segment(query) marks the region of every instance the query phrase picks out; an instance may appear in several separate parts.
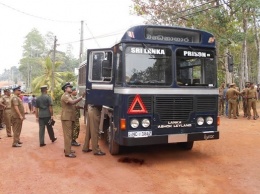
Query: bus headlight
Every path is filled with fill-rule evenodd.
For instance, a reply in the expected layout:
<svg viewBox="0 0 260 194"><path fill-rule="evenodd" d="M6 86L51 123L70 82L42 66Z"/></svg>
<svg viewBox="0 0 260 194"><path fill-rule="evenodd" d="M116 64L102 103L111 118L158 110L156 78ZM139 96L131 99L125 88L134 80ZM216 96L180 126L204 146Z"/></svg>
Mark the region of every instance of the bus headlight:
<svg viewBox="0 0 260 194"><path fill-rule="evenodd" d="M150 120L148 119L143 119L142 121L142 125L145 129L146 128L150 126Z"/></svg>
<svg viewBox="0 0 260 194"><path fill-rule="evenodd" d="M210 116L209 115L206 119L206 123L209 125L211 125L213 122L213 118Z"/></svg>
<svg viewBox="0 0 260 194"><path fill-rule="evenodd" d="M202 125L204 124L204 118L202 117L198 117L197 120L197 124L201 126Z"/></svg>
<svg viewBox="0 0 260 194"><path fill-rule="evenodd" d="M139 121L136 119L132 119L130 122L131 127L133 128L137 128L139 125Z"/></svg>

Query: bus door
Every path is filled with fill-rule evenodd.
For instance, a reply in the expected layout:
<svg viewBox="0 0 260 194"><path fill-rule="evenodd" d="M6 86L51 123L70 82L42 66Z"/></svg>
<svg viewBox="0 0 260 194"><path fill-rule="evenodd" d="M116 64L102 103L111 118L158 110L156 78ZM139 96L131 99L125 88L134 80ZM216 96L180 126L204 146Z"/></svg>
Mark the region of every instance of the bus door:
<svg viewBox="0 0 260 194"><path fill-rule="evenodd" d="M113 64L113 53L111 49L90 49L92 50L88 50L87 57L87 68L86 91L86 100L87 104L104 105L108 106L112 106L113 104L113 94L114 88L112 80Z"/></svg>

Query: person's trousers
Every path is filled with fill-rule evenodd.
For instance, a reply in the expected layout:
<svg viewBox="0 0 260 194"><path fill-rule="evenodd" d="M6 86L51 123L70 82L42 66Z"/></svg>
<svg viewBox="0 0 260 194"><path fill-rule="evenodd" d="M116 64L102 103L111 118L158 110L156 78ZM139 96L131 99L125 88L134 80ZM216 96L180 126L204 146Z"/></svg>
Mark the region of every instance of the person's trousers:
<svg viewBox="0 0 260 194"><path fill-rule="evenodd" d="M12 135L11 128L11 109L5 109L4 112L4 117L6 128L7 136L11 136Z"/></svg>
<svg viewBox="0 0 260 194"><path fill-rule="evenodd" d="M76 110L75 115L76 119L75 117L75 121L73 125L72 140L75 140L75 142L77 138L78 138L80 130L80 120L79 122L80 116L80 111L78 110Z"/></svg>
<svg viewBox="0 0 260 194"><path fill-rule="evenodd" d="M49 133L50 140L54 140L55 138L55 137L52 125L49 125L48 122L50 121L51 117L45 117L43 118L39 118L39 138L40 144L44 144L45 140L44 142L45 132L45 126L47 127L48 135Z"/></svg>
<svg viewBox="0 0 260 194"><path fill-rule="evenodd" d="M256 108L256 99L248 99L248 116L251 117L251 107L253 110L253 115L254 117L258 116L258 114Z"/></svg>
<svg viewBox="0 0 260 194"><path fill-rule="evenodd" d="M23 120L22 120L19 118L11 118L11 122L13 127L13 145L17 144L20 140L21 129L22 129Z"/></svg>
<svg viewBox="0 0 260 194"><path fill-rule="evenodd" d="M4 121L3 114L3 110L0 110L0 127L3 123L3 119Z"/></svg>
<svg viewBox="0 0 260 194"><path fill-rule="evenodd" d="M218 107L219 113L218 112L219 116L221 115L224 115L224 99L221 98L223 97L219 97L218 103Z"/></svg>
<svg viewBox="0 0 260 194"><path fill-rule="evenodd" d="M100 151L100 149L98 143L99 126L101 113L100 112L97 108L89 106L87 116L87 122L86 131L85 142L83 148L83 150L88 150L89 148L89 142L91 138L91 141L93 153L96 153Z"/></svg>
<svg viewBox="0 0 260 194"><path fill-rule="evenodd" d="M236 118L237 116L237 100L235 99L229 99L228 103L229 101L228 108L228 117L231 118L231 113L233 113L233 117Z"/></svg>
<svg viewBox="0 0 260 194"><path fill-rule="evenodd" d="M72 135L72 128L74 121L62 120L62 122L61 120L62 124L64 139L64 145L65 155L69 155L71 153L71 149Z"/></svg>
<svg viewBox="0 0 260 194"><path fill-rule="evenodd" d="M228 103L229 105L228 100L226 100L225 103L225 113L227 117L228 115Z"/></svg>

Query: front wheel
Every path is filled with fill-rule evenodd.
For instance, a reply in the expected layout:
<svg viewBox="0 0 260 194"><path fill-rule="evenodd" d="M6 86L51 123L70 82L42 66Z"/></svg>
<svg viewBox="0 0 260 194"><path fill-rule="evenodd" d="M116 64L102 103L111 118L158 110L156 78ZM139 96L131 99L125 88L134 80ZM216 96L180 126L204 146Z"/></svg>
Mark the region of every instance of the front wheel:
<svg viewBox="0 0 260 194"><path fill-rule="evenodd" d="M115 142L115 133L114 129L113 124L111 121L110 124L108 131L108 136L109 150L111 154L111 155L115 155L119 154L120 145Z"/></svg>
<svg viewBox="0 0 260 194"><path fill-rule="evenodd" d="M186 150L191 150L193 147L194 141L189 141L191 142L184 142L180 143L181 147Z"/></svg>

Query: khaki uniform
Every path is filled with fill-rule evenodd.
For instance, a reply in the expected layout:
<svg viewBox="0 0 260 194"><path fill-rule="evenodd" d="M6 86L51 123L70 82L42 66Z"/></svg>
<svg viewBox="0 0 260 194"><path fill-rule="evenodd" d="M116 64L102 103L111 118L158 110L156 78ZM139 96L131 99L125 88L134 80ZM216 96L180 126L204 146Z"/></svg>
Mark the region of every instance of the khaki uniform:
<svg viewBox="0 0 260 194"><path fill-rule="evenodd" d="M251 107L253 110L253 114L255 120L258 116L259 118L256 108L257 93L255 88L251 89L253 88L249 88L247 91L248 108L248 117L250 120L251 114Z"/></svg>
<svg viewBox="0 0 260 194"><path fill-rule="evenodd" d="M65 155L69 155L71 152L72 133L73 126L75 121L75 106L71 104L69 104L69 100L72 100L72 98L70 94L66 92L62 95L61 100L61 105L62 109L61 114L61 119L63 131L64 137L64 145Z"/></svg>
<svg viewBox="0 0 260 194"><path fill-rule="evenodd" d="M20 115L16 112L15 107L16 106L18 106L19 111L23 118L24 118L25 114L24 113L24 109L22 101L17 95L14 95L11 100L11 123L13 127L13 145L18 144L16 143L20 142L20 137L23 121L22 119L21 121Z"/></svg>
<svg viewBox="0 0 260 194"><path fill-rule="evenodd" d="M3 115L4 111L4 107L0 105L0 126L2 129L3 125L2 127L4 119ZM3 103L3 97L0 93L0 102Z"/></svg>
<svg viewBox="0 0 260 194"><path fill-rule="evenodd" d="M218 105L219 115L224 115L224 99L223 95L224 87L219 87L219 94Z"/></svg>
<svg viewBox="0 0 260 194"><path fill-rule="evenodd" d="M80 108L79 110L76 106L78 105L76 104L74 105L73 105L75 109L75 121L73 125L72 140L76 141L77 137L78 138L80 130L80 121L79 123L80 115ZM72 96L73 101L74 100L78 98L76 96Z"/></svg>
<svg viewBox="0 0 260 194"><path fill-rule="evenodd" d="M89 148L89 142L91 138L91 141L92 149L94 154L99 152L101 151L98 144L99 126L100 122L101 112L102 106L98 106L90 105L88 106L87 121L86 131L85 142L83 148L83 150L88 150Z"/></svg>
<svg viewBox="0 0 260 194"><path fill-rule="evenodd" d="M6 127L7 136L10 137L12 136L11 127L11 96L5 95L3 98L3 104L5 104L6 108L4 110L4 119Z"/></svg>
<svg viewBox="0 0 260 194"><path fill-rule="evenodd" d="M226 94L228 101L228 118L231 118L231 111L233 114L233 116L236 120L237 116L237 98L240 93L239 91L232 87L230 88L229 88Z"/></svg>
<svg viewBox="0 0 260 194"><path fill-rule="evenodd" d="M242 91L243 105L244 118L245 117L247 117L248 113L247 108L248 110L247 105L248 107L248 103L247 96L246 98L248 88L244 88Z"/></svg>

